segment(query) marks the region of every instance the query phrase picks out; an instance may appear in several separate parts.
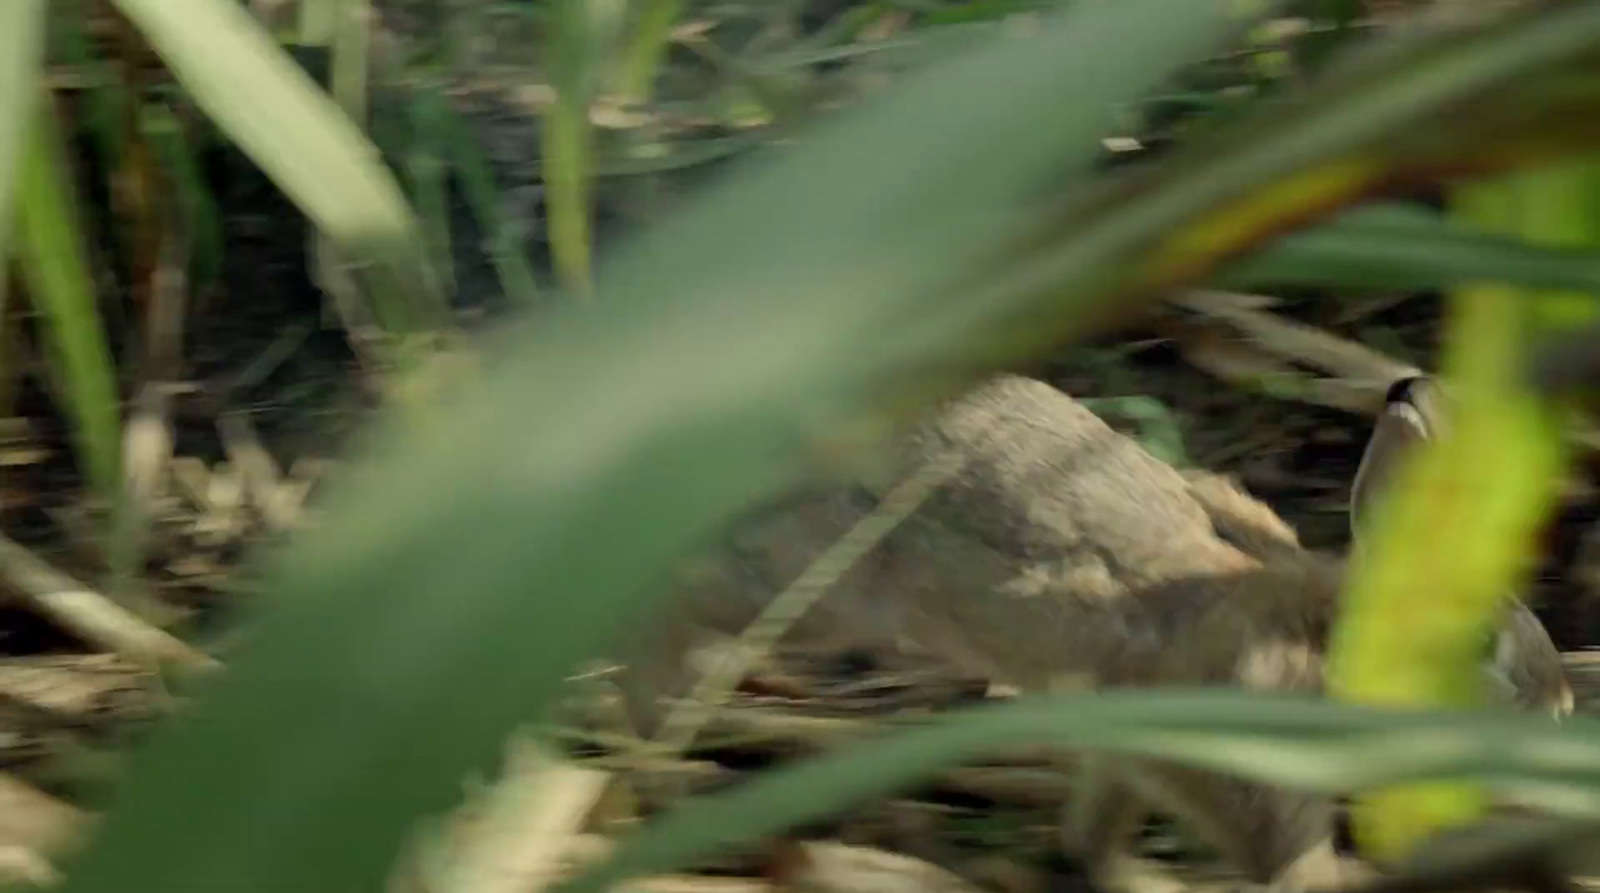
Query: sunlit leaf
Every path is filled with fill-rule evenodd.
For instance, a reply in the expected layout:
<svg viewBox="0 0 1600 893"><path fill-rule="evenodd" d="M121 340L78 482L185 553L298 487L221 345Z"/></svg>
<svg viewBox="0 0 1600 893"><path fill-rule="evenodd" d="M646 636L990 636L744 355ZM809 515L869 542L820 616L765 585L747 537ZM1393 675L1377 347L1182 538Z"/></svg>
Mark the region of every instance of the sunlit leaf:
<svg viewBox="0 0 1600 893"><path fill-rule="evenodd" d="M111 355L106 339L86 250L88 243L79 220L77 204L53 105L42 101L34 106L18 180L17 206L18 256L30 299L42 316L52 376L70 421L79 464L95 492L110 505L121 497L121 444L120 403Z"/></svg>
<svg viewBox="0 0 1600 893"><path fill-rule="evenodd" d="M1561 414L1530 390L1522 374L1530 344L1541 333L1536 316L1553 295L1501 285L1472 283L1451 292L1442 371L1459 397L1445 433L1396 473L1396 491L1377 506L1371 546L1354 565L1347 601L1330 648L1330 689L1340 697L1364 703L1462 707L1482 703L1481 644L1491 633L1505 601L1533 564L1539 531L1555 503L1567 457ZM1546 244L1600 245L1593 185L1585 168L1568 166L1551 171L1532 171L1463 189L1457 202L1460 219L1487 232L1520 235ZM1437 829L1476 818L1487 806L1481 791L1458 785L1405 786L1359 798L1352 812L1354 832L1363 852L1380 859L1396 859ZM1591 297L1581 303L1600 308Z"/></svg>
<svg viewBox="0 0 1600 893"><path fill-rule="evenodd" d="M360 130L254 20L245 6L230 0L115 0L115 5L133 22L197 103L312 221L356 258L372 261L379 281L374 291L403 308L411 326L437 326L446 319L447 310L415 220L394 180Z"/></svg>
<svg viewBox="0 0 1600 893"><path fill-rule="evenodd" d="M44 41L44 0L14 0L0 5L0 258L10 257L8 241L12 217L10 212L14 178L25 145L24 134L30 123ZM4 284L0 282L0 296L4 296Z"/></svg>

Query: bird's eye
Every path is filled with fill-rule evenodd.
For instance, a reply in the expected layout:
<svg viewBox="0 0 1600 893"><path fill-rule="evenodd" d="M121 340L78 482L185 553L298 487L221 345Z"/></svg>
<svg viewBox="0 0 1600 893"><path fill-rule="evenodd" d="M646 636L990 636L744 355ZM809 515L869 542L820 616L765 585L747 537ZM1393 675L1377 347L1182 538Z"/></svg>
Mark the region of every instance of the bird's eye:
<svg viewBox="0 0 1600 893"><path fill-rule="evenodd" d="M1390 404L1404 402L1413 402L1416 389L1425 377L1418 375L1399 379L1390 385L1385 395L1385 402Z"/></svg>

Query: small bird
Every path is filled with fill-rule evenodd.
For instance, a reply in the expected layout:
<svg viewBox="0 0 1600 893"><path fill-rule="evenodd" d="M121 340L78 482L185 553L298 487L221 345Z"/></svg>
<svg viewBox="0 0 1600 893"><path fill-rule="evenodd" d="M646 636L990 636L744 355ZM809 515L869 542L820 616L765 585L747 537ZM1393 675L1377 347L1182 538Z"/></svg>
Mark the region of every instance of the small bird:
<svg viewBox="0 0 1600 893"><path fill-rule="evenodd" d="M1384 408L1379 415L1354 479L1349 513L1352 536L1359 542L1363 513L1369 508L1374 494L1385 492L1400 455L1406 450L1442 434L1448 421L1445 414L1445 395L1436 380L1426 375L1414 375L1397 380L1387 389Z"/></svg>
<svg viewBox="0 0 1600 893"><path fill-rule="evenodd" d="M1435 378L1421 374L1398 379L1387 389L1385 408L1381 411L1353 482L1349 513L1353 552L1359 552L1363 529L1362 516L1370 510L1374 495L1386 492L1403 452L1448 432L1448 392ZM1484 645L1493 657L1485 670L1491 687L1524 708L1542 708L1561 718L1571 715L1575 705L1574 693L1563 672L1558 649L1535 615L1514 599L1507 624ZM1517 652L1537 652L1538 660L1518 659Z"/></svg>

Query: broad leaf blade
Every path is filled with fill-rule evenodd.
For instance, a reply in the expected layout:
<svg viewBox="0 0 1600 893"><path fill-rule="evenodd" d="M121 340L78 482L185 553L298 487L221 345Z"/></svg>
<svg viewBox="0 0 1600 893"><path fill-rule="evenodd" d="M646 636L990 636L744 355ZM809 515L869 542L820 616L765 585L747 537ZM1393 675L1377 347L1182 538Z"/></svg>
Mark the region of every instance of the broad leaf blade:
<svg viewBox="0 0 1600 893"><path fill-rule="evenodd" d="M0 258L10 257L8 239L12 218L11 214L14 177L24 150L23 135L31 123L39 70L43 55L45 12L45 0L12 0L0 6ZM4 283L0 281L0 297L4 296Z"/></svg>
<svg viewBox="0 0 1600 893"><path fill-rule="evenodd" d="M1579 324L1591 323L1599 306L1593 296L1470 282L1450 294L1442 370L1458 395L1446 436L1431 443L1397 473L1395 493L1378 503L1372 548L1354 567L1343 612L1330 648L1330 690L1348 700L1382 704L1468 706L1482 702L1481 648L1514 587L1533 564L1539 532L1555 505L1568 457L1562 431L1569 419L1530 390L1522 374L1533 339L1552 326L1546 317L1553 306L1577 311ZM1458 189L1455 212L1467 224L1548 244L1595 246L1594 168L1570 163ZM1383 790L1357 800L1352 809L1352 829L1362 851L1378 859L1393 859L1439 828L1470 820L1487 808L1481 791L1456 784Z"/></svg>
<svg viewBox="0 0 1600 893"><path fill-rule="evenodd" d="M396 182L361 131L251 17L247 7L230 0L115 0L115 5L134 23L196 102L313 222L357 257L375 261L386 291L378 289L386 300L400 301L413 326L435 326L449 317L414 218Z"/></svg>
<svg viewBox="0 0 1600 893"><path fill-rule="evenodd" d="M1470 231L1428 210L1400 205L1376 205L1355 210L1315 227L1289 235L1221 271L1218 281L1231 287L1250 289L1289 286L1313 286L1327 288L1436 289L1470 281L1510 283L1535 287L1580 289L1600 294L1600 248L1537 246L1508 237Z"/></svg>
<svg viewBox="0 0 1600 893"><path fill-rule="evenodd" d="M53 103L41 102L34 105L19 176L16 213L19 241L17 256L33 307L41 314L50 375L70 421L79 467L98 497L113 506L121 500L121 440L120 401L111 353L101 316L87 251L88 242L81 224L64 141L58 131Z"/></svg>
<svg viewBox="0 0 1600 893"><path fill-rule="evenodd" d="M921 728L853 744L850 749L766 774L725 794L698 798L668 813L623 843L606 863L553 893L596 893L638 874L661 870L726 846L772 834L918 782L934 771L1019 743L1049 741L1104 751L1173 759L1266 782L1336 793L1402 779L1451 776L1476 777L1570 816L1600 817L1600 723L1587 719L1561 726L1531 717L1484 714L1400 712L1348 706L1293 697L1239 692L1167 691L1042 698L945 714ZM1559 800L1550 796L1553 778L1571 779Z"/></svg>

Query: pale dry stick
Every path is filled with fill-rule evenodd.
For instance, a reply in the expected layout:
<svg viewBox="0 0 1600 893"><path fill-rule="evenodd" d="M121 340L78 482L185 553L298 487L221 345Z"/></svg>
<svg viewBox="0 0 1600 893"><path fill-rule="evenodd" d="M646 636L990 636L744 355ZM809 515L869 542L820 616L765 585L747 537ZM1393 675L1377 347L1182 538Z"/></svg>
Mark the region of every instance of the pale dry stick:
<svg viewBox="0 0 1600 893"><path fill-rule="evenodd" d="M221 664L210 656L147 622L42 560L13 540L0 535L0 578L34 610L93 645L119 654L140 664L174 664L188 669L207 670L219 668Z"/></svg>
<svg viewBox="0 0 1600 893"><path fill-rule="evenodd" d="M180 496L187 500L195 511L203 515L216 510L210 492L212 475L204 460L191 456L179 456L173 458L169 467L172 479Z"/></svg>
<svg viewBox="0 0 1600 893"><path fill-rule="evenodd" d="M169 393L161 383L148 383L141 388L133 403L133 411L124 432L123 449L125 495L141 521L149 517L157 500L163 493L173 455L174 435L171 419Z"/></svg>
<svg viewBox="0 0 1600 893"><path fill-rule="evenodd" d="M10 890L11 885L44 887L59 883L60 877L53 862L66 853L85 836L92 817L76 808L29 785L8 773L0 773L0 886Z"/></svg>
<svg viewBox="0 0 1600 893"><path fill-rule="evenodd" d="M150 672L114 654L51 656L0 658L0 703L30 711L38 711L50 724L81 729L96 729L125 716L149 715L154 710L144 684Z"/></svg>
<svg viewBox="0 0 1600 893"><path fill-rule="evenodd" d="M437 880L424 883L431 893L534 893L560 877L568 852L612 777L610 772L581 767L547 752L533 741L514 737L502 779L472 808L471 825Z"/></svg>
<svg viewBox="0 0 1600 893"><path fill-rule="evenodd" d="M242 413L229 411L218 416L217 426L225 452L233 466L239 471L247 497L261 515L267 526L278 533L293 528L296 515L292 510L288 510L279 495L282 487L282 475L277 463L261 442L248 418Z"/></svg>
<svg viewBox="0 0 1600 893"><path fill-rule="evenodd" d="M926 463L890 491L873 510L807 566L799 577L765 606L763 610L697 684L686 701L669 713L655 742L648 749L676 755L687 749L716 708L724 705L739 682L762 656L850 569L908 517L936 490L963 468L967 461L967 454L953 448Z"/></svg>
<svg viewBox="0 0 1600 893"><path fill-rule="evenodd" d="M1278 383L1273 395L1372 417L1383 407L1387 386L1395 381L1421 374L1420 370L1366 346L1258 310L1260 299L1254 295L1207 291L1187 293L1173 302L1205 317L1206 325L1193 327L1199 334L1176 333L1186 359L1206 372L1232 384ZM1571 421L1568 433L1574 443L1588 452L1600 452L1600 427L1585 417ZM1246 334L1248 342L1227 342L1211 336L1208 326ZM1290 360L1319 367L1336 377L1320 379L1292 368Z"/></svg>
<svg viewBox="0 0 1600 893"><path fill-rule="evenodd" d="M1256 309L1250 296L1218 291L1192 290L1173 298L1176 304L1207 317L1227 323L1271 353L1314 366L1340 378L1363 383L1376 390L1375 398L1380 405L1383 393L1389 383L1420 374L1421 370L1374 349Z"/></svg>
<svg viewBox="0 0 1600 893"><path fill-rule="evenodd" d="M196 513L195 530L213 539L233 539L242 534L247 524L243 511L245 497L244 486L234 466L225 460L217 463L215 467L208 467L204 460L190 456L174 457L170 465L171 477L178 494L187 501Z"/></svg>
<svg viewBox="0 0 1600 893"><path fill-rule="evenodd" d="M325 472L326 467L323 461L303 458L295 462L273 496L273 512L283 523L297 528L303 525L305 516L304 507L318 481Z"/></svg>
<svg viewBox="0 0 1600 893"><path fill-rule="evenodd" d="M84 838L92 817L73 806L43 792L8 773L0 772L0 887L10 889L12 885L45 886L61 880L53 862Z"/></svg>
<svg viewBox="0 0 1600 893"><path fill-rule="evenodd" d="M112 521L107 554L111 571L110 592L119 601L157 624L167 621L170 614L148 589L142 575L152 537L151 525L157 500L165 494L166 476L173 452L172 397L185 388L177 382L182 369L184 320L188 297L188 243L181 226L172 226L161 240L159 262L153 274L141 356L135 367L135 397L122 442L123 485L112 508Z"/></svg>
<svg viewBox="0 0 1600 893"><path fill-rule="evenodd" d="M89 822L90 816L77 808L39 790L8 773L0 772L0 846L22 847L48 856L57 854L78 840Z"/></svg>
<svg viewBox="0 0 1600 893"><path fill-rule="evenodd" d="M61 876L50 862L34 851L20 847L0 844L0 884L9 890L13 886L46 888L59 884Z"/></svg>
<svg viewBox="0 0 1600 893"><path fill-rule="evenodd" d="M182 468L175 462L175 475L182 474L185 490L194 489L193 499L198 515L191 528L191 534L197 543L207 546L223 545L239 541L248 531L253 521L246 511L246 495L241 473L232 463L225 460L206 470L203 462L198 462L198 466L185 463Z"/></svg>
<svg viewBox="0 0 1600 893"><path fill-rule="evenodd" d="M148 554L152 537L151 525L158 500L164 495L175 439L171 418L171 385L150 380L139 387L124 434L122 446L124 481L117 505L113 507L111 533L107 549L107 557L111 572L110 590L120 603L155 623L163 623L172 615L148 589L140 573Z"/></svg>
<svg viewBox="0 0 1600 893"><path fill-rule="evenodd" d="M1205 326L1185 327L1186 331L1179 333L1180 350L1185 359L1201 370L1227 383L1240 385L1281 398L1289 398L1353 413L1371 415L1376 407L1373 396L1375 388L1339 379L1319 378L1295 369L1288 363L1255 344L1229 339Z"/></svg>
<svg viewBox="0 0 1600 893"><path fill-rule="evenodd" d="M149 310L146 315L147 325L144 335L144 348L140 372L142 386L168 386L179 379L183 368L184 323L189 294L188 270L190 247L182 226L171 226L159 245L159 262L152 275Z"/></svg>

